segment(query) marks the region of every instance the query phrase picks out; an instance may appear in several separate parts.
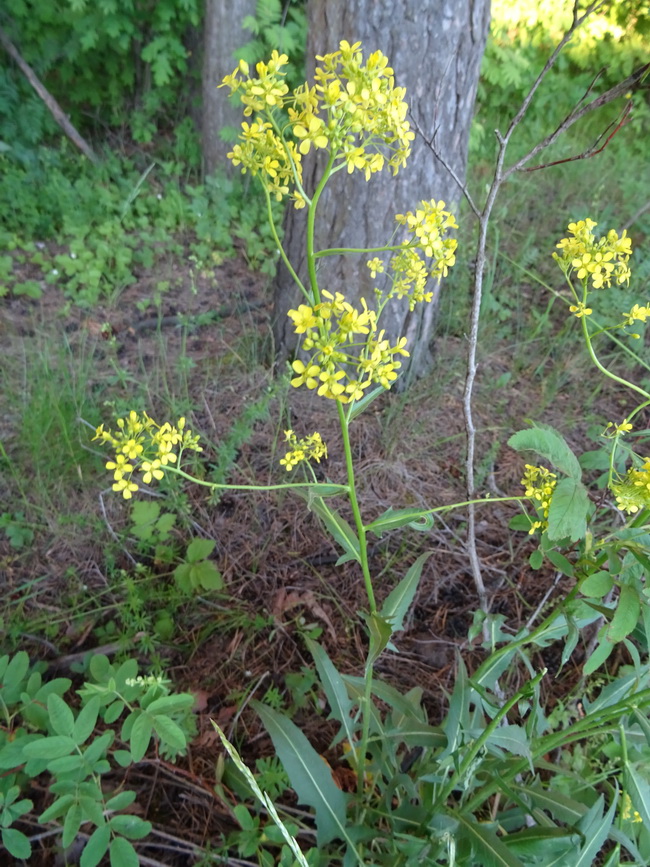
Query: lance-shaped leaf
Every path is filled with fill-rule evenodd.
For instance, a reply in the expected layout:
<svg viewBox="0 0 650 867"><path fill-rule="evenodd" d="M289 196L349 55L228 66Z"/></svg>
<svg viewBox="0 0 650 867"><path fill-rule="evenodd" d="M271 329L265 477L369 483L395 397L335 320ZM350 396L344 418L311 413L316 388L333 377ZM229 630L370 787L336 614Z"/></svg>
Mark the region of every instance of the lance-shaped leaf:
<svg viewBox="0 0 650 867"><path fill-rule="evenodd" d="M403 629L403 620L415 596L418 587L424 564L432 552L426 552L419 556L409 569L404 577L386 598L380 613L382 618L389 622L393 633Z"/></svg>
<svg viewBox="0 0 650 867"><path fill-rule="evenodd" d="M458 813L453 816L459 821L459 832L468 839L479 857L479 863L484 867L523 867L523 862L513 853L507 847L497 835L484 824L476 822L471 818Z"/></svg>
<svg viewBox="0 0 650 867"><path fill-rule="evenodd" d="M434 522L432 515L420 510L410 508L395 510L390 506L380 517L366 526L367 530L380 537L386 532L407 525L416 530L423 532L430 530L433 526Z"/></svg>
<svg viewBox="0 0 650 867"><path fill-rule="evenodd" d="M319 675L320 681L330 706L330 717L342 723L342 729L349 743L353 744L354 734L354 727L352 717L353 704L349 697L347 688L340 674L323 648L311 639L305 638L306 644L314 660ZM335 740L335 744L340 738L340 733Z"/></svg>
<svg viewBox="0 0 650 867"><path fill-rule="evenodd" d="M382 386L379 386L367 393L359 400L352 403L347 413L348 422L352 421L366 409L375 399L387 390Z"/></svg>
<svg viewBox="0 0 650 867"><path fill-rule="evenodd" d="M321 497L312 497L311 502L311 509L319 516L334 539L344 550L345 554L337 561L337 566L352 559L360 563L359 542L357 535L348 523L333 509L328 506Z"/></svg>
<svg viewBox="0 0 650 867"><path fill-rule="evenodd" d="M580 480L582 475L581 468L577 458L559 432L549 426L544 425L517 432L509 438L508 445L519 451L533 451L543 457L563 473L576 481Z"/></svg>
<svg viewBox="0 0 650 867"><path fill-rule="evenodd" d="M317 831L317 845L322 847L335 838L344 839L354 850L354 846L346 828L346 798L343 792L336 786L329 768L304 735L287 717L254 700L253 704L272 740L277 754L288 776L300 803L307 804L314 808Z"/></svg>

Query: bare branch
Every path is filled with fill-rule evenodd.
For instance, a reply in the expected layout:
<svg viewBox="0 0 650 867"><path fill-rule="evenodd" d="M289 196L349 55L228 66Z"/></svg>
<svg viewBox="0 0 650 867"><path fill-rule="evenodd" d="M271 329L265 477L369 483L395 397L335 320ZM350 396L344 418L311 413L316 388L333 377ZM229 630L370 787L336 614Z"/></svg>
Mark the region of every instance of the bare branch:
<svg viewBox="0 0 650 867"><path fill-rule="evenodd" d="M44 102L57 123L80 151L93 163L98 163L97 157L90 146L72 124L59 104L47 90L31 68L25 61L10 40L4 31L0 27L0 44L14 61L26 77L38 95Z"/></svg>

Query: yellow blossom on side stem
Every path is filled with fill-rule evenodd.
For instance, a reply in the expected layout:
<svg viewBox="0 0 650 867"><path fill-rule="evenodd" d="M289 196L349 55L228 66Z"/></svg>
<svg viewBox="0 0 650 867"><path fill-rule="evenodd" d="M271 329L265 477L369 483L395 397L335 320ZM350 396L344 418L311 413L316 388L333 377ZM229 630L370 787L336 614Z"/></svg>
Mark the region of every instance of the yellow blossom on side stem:
<svg viewBox="0 0 650 867"><path fill-rule="evenodd" d="M521 482L525 489L525 496L530 498L536 505L541 517L536 521L532 522L529 532L531 534L538 530L545 530L548 526L548 516L553 493L557 484L557 476L544 467L526 464L524 476Z"/></svg>
<svg viewBox="0 0 650 867"><path fill-rule="evenodd" d="M115 432L104 430L104 424L100 425L96 430L94 439L111 445L115 451L115 458L105 463L106 469L113 471L114 482L112 489L128 500L139 488L132 475L137 471L141 473L143 484L150 484L155 480L159 481L164 477L165 469L170 463L176 463L182 450L202 451L198 436L194 435L186 426L186 419L182 416L173 427L169 422L159 425L145 413L139 414L132 410L127 417L117 419Z"/></svg>
<svg viewBox="0 0 650 867"><path fill-rule="evenodd" d="M279 462L288 472L300 463L304 461L314 460L319 463L322 458L327 458L327 446L322 440L321 434L317 432L302 439L298 439L293 430L290 429L285 432L285 439L290 444L291 448Z"/></svg>

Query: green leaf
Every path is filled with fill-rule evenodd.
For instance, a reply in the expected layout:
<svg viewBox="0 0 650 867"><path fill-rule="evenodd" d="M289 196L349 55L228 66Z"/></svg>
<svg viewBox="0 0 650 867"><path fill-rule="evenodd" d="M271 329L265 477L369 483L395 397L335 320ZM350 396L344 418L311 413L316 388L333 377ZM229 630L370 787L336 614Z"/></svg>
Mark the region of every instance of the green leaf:
<svg viewBox="0 0 650 867"><path fill-rule="evenodd" d="M594 598L601 598L608 594L614 585L613 579L611 575L608 571L598 571L588 576L585 580L580 583L580 590L583 595Z"/></svg>
<svg viewBox="0 0 650 867"><path fill-rule="evenodd" d="M550 540L559 540L567 538L574 542L584 538L586 531L586 520L589 508L589 499L587 491L582 483L572 478L565 478L558 482L553 493L549 510L547 535Z"/></svg>
<svg viewBox="0 0 650 867"><path fill-rule="evenodd" d="M388 645L393 632L391 624L378 613L362 614L368 628L369 638L369 645L368 656L366 660L366 667L372 667L378 658Z"/></svg>
<svg viewBox="0 0 650 867"><path fill-rule="evenodd" d="M108 825L104 824L96 828L89 838L82 852L80 860L80 867L96 867L100 862L108 850L111 837L110 829Z"/></svg>
<svg viewBox="0 0 650 867"><path fill-rule="evenodd" d="M139 859L135 849L130 842L122 837L116 837L111 842L109 851L111 867L139 867Z"/></svg>
<svg viewBox="0 0 650 867"><path fill-rule="evenodd" d="M163 715L153 715L153 726L160 739L175 750L184 750L187 745L186 737L180 726L167 716Z"/></svg>
<svg viewBox="0 0 650 867"><path fill-rule="evenodd" d="M421 510L414 509L410 508L406 509L394 510L391 506L380 517L366 526L366 530L370 531L379 537L390 530L408 525L414 529L419 530L424 532L429 530L433 527L434 521L432 515L427 513L423 514Z"/></svg>
<svg viewBox="0 0 650 867"><path fill-rule="evenodd" d="M627 762L624 768L626 790L632 802L633 807L640 815L643 821L644 828L650 827L650 786L643 777L639 775L631 764Z"/></svg>
<svg viewBox="0 0 650 867"><path fill-rule="evenodd" d="M546 552L546 555L551 563L555 566L558 571L569 577L574 577L574 566L565 556L558 551L551 549Z"/></svg>
<svg viewBox="0 0 650 867"><path fill-rule="evenodd" d="M187 546L186 559L188 563L195 563L206 559L212 552L216 544L214 540L200 538L196 538Z"/></svg>
<svg viewBox="0 0 650 867"><path fill-rule="evenodd" d="M353 559L360 563L359 542L357 535L350 526L336 511L332 509L319 497L315 497L312 502L311 509L319 516L334 539L344 550L347 560Z"/></svg>
<svg viewBox="0 0 650 867"><path fill-rule="evenodd" d="M76 748L76 744L73 738L62 736L52 736L43 738L25 745L23 752L26 757L32 759L53 759L68 755Z"/></svg>
<svg viewBox="0 0 650 867"><path fill-rule="evenodd" d="M65 794L58 798L40 815L38 820L40 824L44 824L58 818L68 811L74 803L74 796L71 794Z"/></svg>
<svg viewBox="0 0 650 867"><path fill-rule="evenodd" d="M51 694L47 699L48 716L52 727L57 735L68 736L73 736L74 726L74 716L71 710L63 699L55 694Z"/></svg>
<svg viewBox="0 0 650 867"><path fill-rule="evenodd" d="M137 816L129 814L114 815L108 822L113 831L122 835L130 839L142 839L150 834L152 827L151 822L144 820Z"/></svg>
<svg viewBox="0 0 650 867"><path fill-rule="evenodd" d="M97 722L100 706L100 701L99 696L93 696L79 713L73 727L72 736L78 745L82 745L90 736L93 732Z"/></svg>
<svg viewBox="0 0 650 867"><path fill-rule="evenodd" d="M382 386L378 386L378 387L365 394L361 400L352 402L347 412L348 423L352 421L366 409L375 399L386 391Z"/></svg>
<svg viewBox="0 0 650 867"><path fill-rule="evenodd" d="M529 559L529 564L533 570L539 570L544 562L544 556L542 551L538 548L530 554ZM529 524L530 527L530 521Z"/></svg>
<svg viewBox="0 0 650 867"><path fill-rule="evenodd" d="M479 854L481 867L523 867L522 863L507 847L496 834L483 824L476 822L472 819L460 813L454 813L454 818L459 822L467 837L471 840L473 847Z"/></svg>
<svg viewBox="0 0 650 867"><path fill-rule="evenodd" d="M75 839L78 833L84 819L82 810L80 805L75 802L70 807L64 820L62 837L61 841L63 848L69 847Z"/></svg>
<svg viewBox="0 0 650 867"><path fill-rule="evenodd" d="M403 620L416 594L424 564L432 552L426 552L417 558L404 577L386 598L381 610L381 617L390 623L392 634L403 629Z"/></svg>
<svg viewBox="0 0 650 867"><path fill-rule="evenodd" d="M146 707L149 714L170 714L180 712L191 708L195 702L195 697L188 693L181 693L172 695L159 697Z"/></svg>
<svg viewBox="0 0 650 867"><path fill-rule="evenodd" d="M580 481L582 473L578 460L560 433L549 426L536 426L530 429L519 431L509 438L507 444L518 451L533 451L547 460L555 467L575 481Z"/></svg>
<svg viewBox="0 0 650 867"><path fill-rule="evenodd" d="M586 843L582 850L576 854L572 867L592 867L609 833L614 818L618 797L616 797L606 815L602 816L604 800L602 794L598 800L579 822L578 828L584 836Z"/></svg>
<svg viewBox="0 0 650 867"><path fill-rule="evenodd" d="M129 806L136 800L136 792L131 790L126 790L119 793L108 800L105 805L107 810L114 811L124 809Z"/></svg>
<svg viewBox="0 0 650 867"><path fill-rule="evenodd" d="M607 641L602 641L593 652L589 658L585 663L583 667L583 673L586 677L596 671L608 658L614 649L615 645L614 643Z"/></svg>
<svg viewBox="0 0 650 867"><path fill-rule="evenodd" d="M524 729L516 724L500 726L491 733L487 742L487 746L492 745L504 750L512 754L532 759L530 748L527 735Z"/></svg>
<svg viewBox="0 0 650 867"><path fill-rule="evenodd" d="M305 638L306 645L314 660L318 673L320 681L330 706L330 717L340 722L347 738L348 743L352 744L354 736L354 725L351 717L353 705L348 695L348 691L340 674L323 648L313 640Z"/></svg>
<svg viewBox="0 0 650 867"><path fill-rule="evenodd" d="M354 850L352 842L346 829L346 799L344 794L335 784L328 766L311 745L305 736L288 718L258 702L252 702L271 738L277 754L280 759L300 802L314 807L317 830L317 846L322 847L335 838L345 839Z"/></svg>
<svg viewBox="0 0 650 867"><path fill-rule="evenodd" d="M144 758L150 743L153 727L153 723L150 717L146 713L141 713L134 722L131 732L130 739L130 749L133 762L139 762Z"/></svg>
<svg viewBox="0 0 650 867"><path fill-rule="evenodd" d="M615 644L621 641L633 631L638 621L641 607L638 591L634 586L625 584L620 587L620 594L617 606L606 634L607 640Z"/></svg>
<svg viewBox="0 0 650 867"><path fill-rule="evenodd" d="M221 574L213 562L205 560L192 566L193 582L206 590L214 590L223 589L224 583Z"/></svg>
<svg viewBox="0 0 650 867"><path fill-rule="evenodd" d="M28 859L31 855L31 844L26 835L16 829L10 828L2 829L2 842L9 854L18 859Z"/></svg>

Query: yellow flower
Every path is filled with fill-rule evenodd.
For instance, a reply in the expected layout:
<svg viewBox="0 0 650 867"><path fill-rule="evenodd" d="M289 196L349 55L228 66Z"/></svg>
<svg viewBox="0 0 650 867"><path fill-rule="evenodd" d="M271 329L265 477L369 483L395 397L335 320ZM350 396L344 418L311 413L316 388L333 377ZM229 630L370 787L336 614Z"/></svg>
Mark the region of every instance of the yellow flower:
<svg viewBox="0 0 650 867"><path fill-rule="evenodd" d="M299 375L291 380L291 384L295 387L305 384L309 390L318 387L318 382L317 378L322 370L318 365L311 363L305 365L301 360L297 359L292 364L292 369Z"/></svg>
<svg viewBox="0 0 650 867"><path fill-rule="evenodd" d="M143 482L146 484L150 484L153 478L160 480L164 477L164 473L161 467L161 461L157 459L150 462L148 461L143 461L140 470L143 474Z"/></svg>
<svg viewBox="0 0 650 867"><path fill-rule="evenodd" d="M371 277L373 281L378 273L384 273L384 265L381 259L377 257L368 260L366 264L370 271Z"/></svg>
<svg viewBox="0 0 650 867"><path fill-rule="evenodd" d="M322 440L321 435L317 432L305 438L299 440L292 429L285 431L285 438L293 448L280 460L280 464L285 467L287 471L291 470L298 464L303 461L314 460L318 462L323 458L327 458L327 446Z"/></svg>
<svg viewBox="0 0 650 867"><path fill-rule="evenodd" d="M113 491L122 493L124 499L130 499L133 493L138 490L138 485L129 480L121 478L115 482L112 487Z"/></svg>
<svg viewBox="0 0 650 867"><path fill-rule="evenodd" d="M587 307L583 302L580 302L576 305L571 305L569 308L570 312L574 314L577 318L581 318L588 315L592 314L593 310Z"/></svg>
<svg viewBox="0 0 650 867"><path fill-rule="evenodd" d="M548 515L553 493L557 484L557 476L544 467L526 464L524 476L521 482L525 489L525 496L532 499L541 514L541 519L531 523L530 534L534 533L537 529L545 530L548 525Z"/></svg>
<svg viewBox="0 0 650 867"><path fill-rule="evenodd" d="M304 333L309 329L314 328L318 326L319 321L314 312L313 308L307 305L299 305L298 310L289 310L288 315L294 322L294 329L296 334Z"/></svg>
<svg viewBox="0 0 650 867"><path fill-rule="evenodd" d="M627 326L632 325L634 321L645 322L650 316L650 306L642 306L635 304L629 313L623 313L624 320L623 325Z"/></svg>

